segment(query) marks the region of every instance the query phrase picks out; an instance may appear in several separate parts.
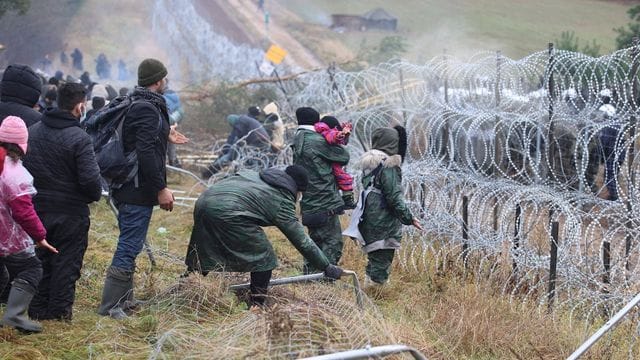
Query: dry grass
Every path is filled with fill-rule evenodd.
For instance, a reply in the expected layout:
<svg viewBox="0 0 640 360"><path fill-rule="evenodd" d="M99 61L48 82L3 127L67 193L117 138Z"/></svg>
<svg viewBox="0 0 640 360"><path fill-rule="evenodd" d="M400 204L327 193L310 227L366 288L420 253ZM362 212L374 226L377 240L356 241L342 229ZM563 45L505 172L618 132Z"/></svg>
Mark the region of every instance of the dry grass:
<svg viewBox="0 0 640 360"><path fill-rule="evenodd" d="M228 284L246 281L246 276L212 275L205 277L195 275L178 280L185 267L182 263L192 224L190 208L178 208L173 213L155 212L148 238L156 251L158 265L152 270L144 254L139 258L136 279L137 296L150 301L129 319L119 322L95 314L102 288L104 272L113 253L117 231L113 217L105 203L92 205L92 224L89 247L78 289L73 323L44 321L45 331L41 334L23 336L10 329L0 329L0 358L22 359L149 358L267 358L287 353L299 356L363 346L367 343L378 345L396 342L414 346L433 359L558 359L566 356L600 324L586 324L575 319L571 327L566 313L547 315L535 304L520 304L518 300L505 297L500 290L482 282L465 272L454 262L450 262L444 271L431 264L420 270L404 269L395 262L390 284L379 290L367 290L369 304L363 314L356 308L352 289L340 281L336 285L322 284L272 288L271 310L253 312L236 296L226 291ZM592 358L628 358L630 348L637 352L637 344L632 344L635 328L632 322L627 322L589 353ZM275 277L299 274L302 258L276 229L266 229L281 262ZM347 241L341 266L358 271L361 280L367 260L352 242ZM174 186L191 186L184 178L173 178ZM158 226L168 228L167 234L157 233Z"/></svg>

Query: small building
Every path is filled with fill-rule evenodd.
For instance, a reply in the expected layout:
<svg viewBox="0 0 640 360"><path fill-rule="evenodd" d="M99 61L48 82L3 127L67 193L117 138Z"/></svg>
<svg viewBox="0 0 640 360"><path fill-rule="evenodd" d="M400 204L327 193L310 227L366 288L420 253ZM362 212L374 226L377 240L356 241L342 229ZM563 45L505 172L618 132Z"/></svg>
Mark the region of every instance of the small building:
<svg viewBox="0 0 640 360"><path fill-rule="evenodd" d="M393 31L397 30L397 19L382 8L377 8L362 15L338 14L331 14L332 22L331 29L342 29L354 31L366 31L370 29Z"/></svg>

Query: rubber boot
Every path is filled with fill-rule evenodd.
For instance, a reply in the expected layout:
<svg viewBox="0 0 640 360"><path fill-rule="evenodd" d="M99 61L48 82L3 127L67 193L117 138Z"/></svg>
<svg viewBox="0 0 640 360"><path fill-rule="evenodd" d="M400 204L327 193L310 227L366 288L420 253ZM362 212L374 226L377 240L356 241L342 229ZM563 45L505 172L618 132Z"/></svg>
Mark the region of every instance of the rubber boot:
<svg viewBox="0 0 640 360"><path fill-rule="evenodd" d="M133 291L133 272L118 267L110 266L107 271L102 297L101 303L98 310L98 314L105 316L109 316L115 319L122 319L127 317L127 314L124 312L123 305Z"/></svg>
<svg viewBox="0 0 640 360"><path fill-rule="evenodd" d="M42 327L40 323L30 320L27 314L30 303L35 294L36 289L25 281L20 279L15 279L11 288L7 302L6 310L2 319L2 325L14 327L20 331L28 333L38 333L42 331Z"/></svg>

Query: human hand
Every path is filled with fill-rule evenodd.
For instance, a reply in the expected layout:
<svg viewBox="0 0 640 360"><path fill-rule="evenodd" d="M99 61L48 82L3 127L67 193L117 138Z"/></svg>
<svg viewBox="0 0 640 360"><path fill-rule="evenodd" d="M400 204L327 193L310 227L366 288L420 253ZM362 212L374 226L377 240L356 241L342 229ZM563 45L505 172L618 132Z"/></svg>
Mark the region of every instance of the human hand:
<svg viewBox="0 0 640 360"><path fill-rule="evenodd" d="M341 277L343 273L343 269L335 265L329 264L324 271L324 275L328 278L337 280Z"/></svg>
<svg viewBox="0 0 640 360"><path fill-rule="evenodd" d="M347 122L342 124L342 133L346 135L349 135L352 131L353 126L351 123Z"/></svg>
<svg viewBox="0 0 640 360"><path fill-rule="evenodd" d="M44 239L36 243L36 248L41 248L49 251L55 254L58 254L59 252L56 248L49 244L46 239Z"/></svg>
<svg viewBox="0 0 640 360"><path fill-rule="evenodd" d="M186 136L176 130L176 125L172 125L170 128L169 139L168 137L169 142L173 143L174 144L184 144L188 142L189 140Z"/></svg>
<svg viewBox="0 0 640 360"><path fill-rule="evenodd" d="M173 193L167 188L165 188L158 192L158 200L160 208L167 211L172 211L173 209L173 204L175 199Z"/></svg>
<svg viewBox="0 0 640 360"><path fill-rule="evenodd" d="M418 230L423 231L424 231L424 229L417 218L414 218L412 222L412 225L418 229Z"/></svg>

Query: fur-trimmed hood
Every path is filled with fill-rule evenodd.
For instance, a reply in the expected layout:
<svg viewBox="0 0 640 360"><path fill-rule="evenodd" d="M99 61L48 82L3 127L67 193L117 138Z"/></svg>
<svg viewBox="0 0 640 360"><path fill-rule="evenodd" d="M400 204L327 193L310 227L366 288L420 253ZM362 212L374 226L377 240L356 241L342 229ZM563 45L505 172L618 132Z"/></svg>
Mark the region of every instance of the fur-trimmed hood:
<svg viewBox="0 0 640 360"><path fill-rule="evenodd" d="M374 170L381 162L385 168L400 167L402 163L402 159L400 155L388 155L382 151L373 149L364 153L361 157L357 165L358 168L364 171L369 171Z"/></svg>

